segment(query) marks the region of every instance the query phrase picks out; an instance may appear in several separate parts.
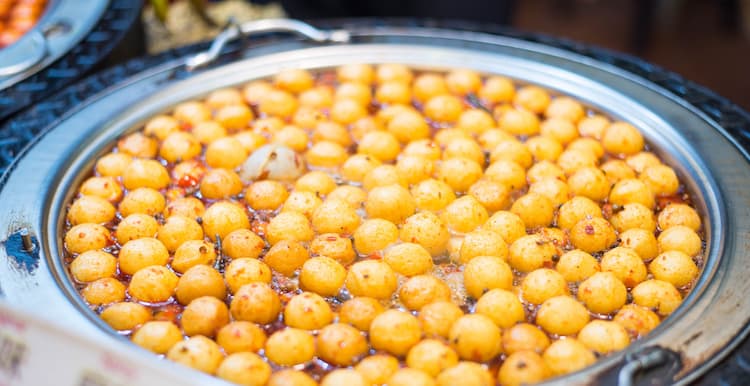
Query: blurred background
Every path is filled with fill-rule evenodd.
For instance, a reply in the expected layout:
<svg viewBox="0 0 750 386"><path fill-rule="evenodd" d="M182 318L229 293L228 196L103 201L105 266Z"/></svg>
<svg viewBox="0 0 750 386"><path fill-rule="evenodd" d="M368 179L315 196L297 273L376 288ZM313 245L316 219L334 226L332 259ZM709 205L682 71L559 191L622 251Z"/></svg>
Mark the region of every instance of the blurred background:
<svg viewBox="0 0 750 386"><path fill-rule="evenodd" d="M150 0L142 13L148 53L156 53L169 48L207 39L216 34L231 16L239 21L286 16L305 19L349 17L418 17L487 22L509 26L524 31L537 32L570 39L634 55L680 74L689 79L712 89L750 111L750 0L421 0L381 0L373 1L339 0L233 0L217 1L183 0L178 1Z"/></svg>

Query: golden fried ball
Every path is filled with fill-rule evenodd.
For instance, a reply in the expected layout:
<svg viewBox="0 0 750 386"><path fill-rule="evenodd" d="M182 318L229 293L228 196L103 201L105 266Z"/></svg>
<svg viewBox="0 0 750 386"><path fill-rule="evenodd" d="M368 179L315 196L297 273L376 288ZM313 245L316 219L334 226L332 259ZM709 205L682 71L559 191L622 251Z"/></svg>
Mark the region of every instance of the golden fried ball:
<svg viewBox="0 0 750 386"><path fill-rule="evenodd" d="M525 144L515 139L499 142L492 151L490 155L490 162L494 163L502 160L514 162L521 166L525 169L530 167L533 163L533 156L531 152Z"/></svg>
<svg viewBox="0 0 750 386"><path fill-rule="evenodd" d="M409 185L418 183L429 178L432 174L434 165L432 160L425 157L412 155L407 155L399 158L396 165L398 172Z"/></svg>
<svg viewBox="0 0 750 386"><path fill-rule="evenodd" d="M477 199L488 211L493 212L500 210L507 209L510 203L510 192L506 185L494 180L486 179L480 179L469 188L468 193Z"/></svg>
<svg viewBox="0 0 750 386"><path fill-rule="evenodd" d="M575 196L560 207L557 216L557 224L560 229L570 229L578 222L587 218L598 218L602 217L602 212L600 207L593 201L587 197L579 196Z"/></svg>
<svg viewBox="0 0 750 386"><path fill-rule="evenodd" d="M645 169L652 166L661 165L661 160L654 154L647 151L643 151L629 156L624 160L635 172L639 174L643 173Z"/></svg>
<svg viewBox="0 0 750 386"><path fill-rule="evenodd" d="M138 270L133 274L128 287L128 293L135 299L146 302L155 303L163 302L169 300L174 294L179 279L174 273L164 266L158 265L152 265Z"/></svg>
<svg viewBox="0 0 750 386"><path fill-rule="evenodd" d="M308 137L306 131L295 126L288 125L284 127L279 131L273 134L272 142L286 146L297 152L302 152L307 148L308 142Z"/></svg>
<svg viewBox="0 0 750 386"><path fill-rule="evenodd" d="M299 329L289 327L272 334L266 342L265 349L265 354L270 361L281 366L291 366L308 362L313 359L315 352L315 342L313 337L309 332Z"/></svg>
<svg viewBox="0 0 750 386"><path fill-rule="evenodd" d="M322 359L331 364L342 366L346 366L351 365L368 352L368 343L364 336L355 328L347 324L339 323L329 325L319 330L317 341L317 355Z"/></svg>
<svg viewBox="0 0 750 386"><path fill-rule="evenodd" d="M551 376L551 372L546 363L538 353L531 351L520 351L509 355L503 363L498 372L498 380L502 385L517 386L536 383L545 380Z"/></svg>
<svg viewBox="0 0 750 386"><path fill-rule="evenodd" d="M447 94L448 90L445 79L444 77L438 74L430 73L425 73L417 76L414 80L412 87L412 92L415 99L421 102L425 102L431 98L438 95Z"/></svg>
<svg viewBox="0 0 750 386"><path fill-rule="evenodd" d="M445 160L438 164L435 174L437 178L450 186L453 190L462 192L468 190L482 175L482 166L474 160L463 157L453 157Z"/></svg>
<svg viewBox="0 0 750 386"><path fill-rule="evenodd" d="M576 339L570 337L565 339L561 339L554 342L544 352L542 357L553 375L557 376L567 374L579 370L592 364L597 360L594 353Z"/></svg>
<svg viewBox="0 0 750 386"><path fill-rule="evenodd" d="M509 355L517 352L530 351L541 354L550 344L550 340L546 334L538 326L527 323L518 323L503 332L503 344L504 352Z"/></svg>
<svg viewBox="0 0 750 386"><path fill-rule="evenodd" d="M119 244L123 245L132 240L147 237L155 237L159 228L159 224L152 216L141 213L135 213L126 217L119 223L115 232L115 236Z"/></svg>
<svg viewBox="0 0 750 386"><path fill-rule="evenodd" d="M152 319L152 312L147 308L141 304L129 302L122 302L112 304L106 308L100 313L100 317L110 326L115 330L122 331L132 330L146 323Z"/></svg>
<svg viewBox="0 0 750 386"><path fill-rule="evenodd" d="M236 292L244 285L254 282L271 283L272 277L271 270L268 265L261 261L251 258L234 259L225 269L224 276L227 285L232 293Z"/></svg>
<svg viewBox="0 0 750 386"><path fill-rule="evenodd" d="M67 251L75 254L93 250L98 250L106 247L110 242L110 231L102 225L89 223L84 223L73 226L65 235L65 247Z"/></svg>
<svg viewBox="0 0 750 386"><path fill-rule="evenodd" d="M402 171L394 165L386 164L377 166L367 173L362 181L362 187L368 191L376 187L386 186L396 184L407 188L408 184L406 178L402 173Z"/></svg>
<svg viewBox="0 0 750 386"><path fill-rule="evenodd" d="M217 236L222 239L232 232L239 229L250 229L249 219L244 210L240 205L227 201L219 201L208 207L205 212L202 218L202 224L205 235L215 241Z"/></svg>
<svg viewBox="0 0 750 386"><path fill-rule="evenodd" d="M495 381L489 371L484 366L474 362L468 361L461 361L456 365L441 372L436 379L437 385L442 386L460 385L471 386L490 386L495 385Z"/></svg>
<svg viewBox="0 0 750 386"><path fill-rule="evenodd" d="M423 329L425 336L430 337L440 337L447 338L449 334L450 328L454 322L464 314L462 310L456 305L449 301L437 301L423 306L419 311L418 317Z"/></svg>
<svg viewBox="0 0 750 386"><path fill-rule="evenodd" d="M623 326L631 336L642 337L655 328L660 323L660 319L658 315L649 309L635 304L627 304L620 309L614 317L613 321Z"/></svg>
<svg viewBox="0 0 750 386"><path fill-rule="evenodd" d="M337 200L345 202L355 209L359 209L364 203L366 199L367 193L362 189L358 187L350 185L341 185L336 188L327 195L327 200Z"/></svg>
<svg viewBox="0 0 750 386"><path fill-rule="evenodd" d="M212 296L204 296L193 299L184 309L181 316L181 323L183 330L187 336L201 335L212 338L214 337L219 329L229 323L229 311L224 301Z"/></svg>
<svg viewBox="0 0 750 386"><path fill-rule="evenodd" d="M274 78L274 84L278 87L294 93L299 93L312 87L314 83L313 76L307 70L294 68L296 69L286 69L277 73Z"/></svg>
<svg viewBox="0 0 750 386"><path fill-rule="evenodd" d="M368 114L366 108L356 100L352 99L342 99L334 101L334 102L330 110L330 116L333 121L343 124L351 124L358 120L367 116Z"/></svg>
<svg viewBox="0 0 750 386"><path fill-rule="evenodd" d="M498 355L502 350L502 336L500 328L489 317L479 314L472 314L460 317L453 325L450 330L449 337L449 341L451 345L462 359L480 362L486 362Z"/></svg>
<svg viewBox="0 0 750 386"><path fill-rule="evenodd" d="M206 147L205 160L207 165L213 168L233 169L239 166L244 162L248 155L248 153L242 144L238 139L231 137L223 137L212 142Z"/></svg>
<svg viewBox="0 0 750 386"><path fill-rule="evenodd" d="M381 251L398 240L399 234L398 228L390 221L382 219L367 219L353 232L354 246L359 254L367 255Z"/></svg>
<svg viewBox="0 0 750 386"><path fill-rule="evenodd" d="M537 193L529 193L518 198L513 204L510 209L511 212L519 216L522 220L527 228L534 228L542 226L549 226L554 219L554 209L553 202L547 197Z"/></svg>
<svg viewBox="0 0 750 386"><path fill-rule="evenodd" d="M661 230L666 230L675 226L685 226L697 232L701 226L701 218L695 209L691 208L689 205L677 203L673 203L668 205L660 211L657 218L657 222Z"/></svg>
<svg viewBox="0 0 750 386"><path fill-rule="evenodd" d="M498 211L492 215L484 225L483 228L499 234L505 241L507 245L512 243L522 236L526 235L525 229L525 225L519 216L509 211Z"/></svg>
<svg viewBox="0 0 750 386"><path fill-rule="evenodd" d="M362 182L365 176L376 167L381 164L380 160L373 156L366 154L354 154L347 159L342 166L341 169L342 176L346 179L353 182Z"/></svg>
<svg viewBox="0 0 750 386"><path fill-rule="evenodd" d="M216 252L213 244L200 240L190 240L179 246L175 252L170 265L174 271L181 273L185 272L192 267L200 264L213 265L216 259Z"/></svg>
<svg viewBox="0 0 750 386"><path fill-rule="evenodd" d="M578 122L578 129L581 135L585 137L590 137L595 139L600 140L610 123L609 119L602 115L595 114L590 116L584 117Z"/></svg>
<svg viewBox="0 0 750 386"><path fill-rule="evenodd" d="M118 202L122 197L122 189L118 181L113 177L91 177L82 184L79 190L82 195L87 196L96 196L111 202Z"/></svg>
<svg viewBox="0 0 750 386"><path fill-rule="evenodd" d="M367 200L364 206L367 213L370 218L381 218L397 224L401 223L415 212L416 208L416 204L414 199L406 188L399 185L389 185L387 186L381 186L374 188L368 192Z"/></svg>
<svg viewBox="0 0 750 386"><path fill-rule="evenodd" d="M357 148L358 153L372 156L381 161L385 162L395 160L400 151L400 145L398 139L393 133L385 131L373 131L368 133L361 139Z"/></svg>
<svg viewBox="0 0 750 386"><path fill-rule="evenodd" d="M276 89L272 89L265 93L259 101L258 106L258 110L262 113L266 115L284 118L291 116L297 108L299 103L295 97L290 93L283 90Z"/></svg>
<svg viewBox="0 0 750 386"><path fill-rule="evenodd" d="M375 71L375 79L376 83L381 84L387 82L394 81L410 84L413 78L413 73L411 69L405 65L393 63L385 63L377 66Z"/></svg>
<svg viewBox="0 0 750 386"><path fill-rule="evenodd" d="M430 339L424 339L409 350L406 360L406 364L411 368L421 370L433 377L436 376L445 369L453 367L458 364L458 356L454 350L440 340Z"/></svg>
<svg viewBox="0 0 750 386"><path fill-rule="evenodd" d="M85 223L94 223L101 224L106 223L114 219L115 215L115 208L110 202L102 198L95 196L82 196L75 200L68 210L67 218L73 226Z"/></svg>
<svg viewBox="0 0 750 386"><path fill-rule="evenodd" d="M131 240L121 247L118 258L120 271L125 274L132 275L142 268L153 265L166 265L169 259L169 252L162 242L154 238L142 238Z"/></svg>
<svg viewBox="0 0 750 386"><path fill-rule="evenodd" d="M318 384L314 379L303 371L291 369L284 369L271 374L271 375L266 386L288 386L292 385L297 386L317 386Z"/></svg>
<svg viewBox="0 0 750 386"><path fill-rule="evenodd" d="M299 277L300 287L304 290L311 291L323 296L336 296L343 285L346 277L346 269L337 261L329 257L323 256L308 259L302 266Z"/></svg>
<svg viewBox="0 0 750 386"><path fill-rule="evenodd" d="M476 299L478 299L488 291L496 288L503 289L508 289L512 288L513 280L513 274L509 265L502 259L498 257L488 256L477 256L469 261L464 268L464 284L468 294Z"/></svg>
<svg viewBox="0 0 750 386"><path fill-rule="evenodd" d="M398 370L389 378L386 384L390 386L435 386L436 384L434 379L424 371L406 367Z"/></svg>
<svg viewBox="0 0 750 386"><path fill-rule="evenodd" d="M163 140L170 134L180 130L180 125L178 120L171 116L167 115L157 115L149 120L145 125L143 131L146 135L158 138L159 140Z"/></svg>
<svg viewBox="0 0 750 386"><path fill-rule="evenodd" d="M629 155L634 154L642 150L644 145L644 140L642 135L636 128L629 124L624 122L615 122L607 127L601 138L602 144L607 152L614 154L620 154Z"/></svg>
<svg viewBox="0 0 750 386"><path fill-rule="evenodd" d="M211 374L215 374L222 361L224 356L219 347L214 341L201 335L197 335L189 338L186 340L178 342L167 352L166 357L173 361L192 368Z"/></svg>
<svg viewBox="0 0 750 386"><path fill-rule="evenodd" d="M511 134L498 128L488 128L478 136L477 140L483 150L487 151L491 151L499 144L505 141L510 140L516 138Z"/></svg>
<svg viewBox="0 0 750 386"><path fill-rule="evenodd" d="M120 203L118 207L120 214L126 217L136 213L141 213L152 216L162 212L165 209L166 201L163 195L156 190L149 188L138 188L128 192L124 198Z"/></svg>
<svg viewBox="0 0 750 386"><path fill-rule="evenodd" d="M296 241L309 241L313 239L314 233L311 223L303 214L292 211L286 211L280 213L269 222L266 228L266 238L269 243L273 245L283 240Z"/></svg>
<svg viewBox="0 0 750 386"><path fill-rule="evenodd" d="M122 174L122 179L123 185L126 189L131 190L143 187L158 190L166 187L170 182L169 175L165 167L155 160L141 159L135 159L125 168Z"/></svg>
<svg viewBox="0 0 750 386"><path fill-rule="evenodd" d="M510 245L508 262L513 268L522 272L529 272L547 265L551 265L555 256L559 256L557 249L552 241L545 238L538 234L526 235L519 238Z"/></svg>
<svg viewBox="0 0 750 386"><path fill-rule="evenodd" d="M233 259L246 258L257 258L261 253L266 245L263 239L248 229L238 229L227 234L222 240L222 252L229 257Z"/></svg>
<svg viewBox="0 0 750 386"><path fill-rule="evenodd" d="M194 299L205 296L211 296L223 301L226 296L226 285L222 276L218 271L210 266L201 264L192 267L186 271L179 279L175 291L177 300L182 304L190 304Z"/></svg>
<svg viewBox="0 0 750 386"><path fill-rule="evenodd" d="M463 95L470 93L474 93L478 91L482 84L480 76L476 71L465 69L455 69L446 74L445 79L447 88L452 94Z"/></svg>
<svg viewBox="0 0 750 386"><path fill-rule="evenodd" d="M362 331L368 331L374 318L385 310L381 303L377 299L366 297L356 297L343 303L339 311L339 322L351 324L353 326Z"/></svg>
<svg viewBox="0 0 750 386"><path fill-rule="evenodd" d="M631 292L633 299L633 303L645 307L655 310L659 315L666 316L672 313L681 303L682 297L678 290L669 282L653 279L638 284Z"/></svg>
<svg viewBox="0 0 750 386"><path fill-rule="evenodd" d="M467 109L460 115L456 123L456 127L468 133L476 135L486 132L488 130L497 126L495 121L491 114L484 110L480 109Z"/></svg>
<svg viewBox="0 0 750 386"><path fill-rule="evenodd" d="M540 123L538 117L533 113L523 109L510 109L502 114L498 120L499 127L504 131L516 135L523 135L530 136L539 134L540 130Z"/></svg>
<svg viewBox="0 0 750 386"><path fill-rule="evenodd" d="M627 300L627 290L624 284L611 272L597 272L582 282L580 283L577 294L578 298L586 305L588 309L595 313L604 314L609 314L621 308Z"/></svg>
<svg viewBox="0 0 750 386"><path fill-rule="evenodd" d="M394 309L390 309L376 316L372 322L369 331L370 343L374 349L385 351L396 356L402 357L406 355L411 348L419 342L422 334L421 327L418 319L409 313Z"/></svg>
<svg viewBox="0 0 750 386"><path fill-rule="evenodd" d="M295 271L299 268L308 260L310 256L308 251L300 242L292 240L281 240L270 248L264 257L264 262L272 269L282 274L290 277L294 275Z"/></svg>
<svg viewBox="0 0 750 386"><path fill-rule="evenodd" d="M446 160L452 158L464 158L469 159L481 166L485 164L485 156L481 148L474 139L470 138L457 138L445 144L443 152L443 159Z"/></svg>
<svg viewBox="0 0 750 386"><path fill-rule="evenodd" d="M602 218L594 217L596 218L586 218L577 222L570 230L570 241L574 247L589 253L594 253L602 251L608 248L617 241L617 237L614 227L606 220Z"/></svg>
<svg viewBox="0 0 750 386"><path fill-rule="evenodd" d="M255 353L264 348L267 338L263 329L257 325L253 323L245 321L234 321L220 328L216 335L216 341L227 354L243 352L251 352Z"/></svg>
<svg viewBox="0 0 750 386"><path fill-rule="evenodd" d="M537 311L536 319L536 323L546 331L551 334L564 335L574 335L589 322L589 314L586 307L570 296L565 295L551 298L545 301Z"/></svg>
<svg viewBox="0 0 750 386"><path fill-rule="evenodd" d="M564 118L550 117L542 122L540 125L540 133L542 136L546 136L555 140L563 145L567 145L578 137L578 132L576 127L572 121Z"/></svg>
<svg viewBox="0 0 750 386"><path fill-rule="evenodd" d="M411 91L408 85L402 82L396 81L388 81L379 84L375 91L375 96L378 102L385 104L408 104L411 100Z"/></svg>
<svg viewBox="0 0 750 386"><path fill-rule="evenodd" d="M531 304L541 304L548 299L557 296L568 295L568 290L567 283L565 279L561 274L554 270L546 268L540 268L528 273L521 282L521 292L524 299Z"/></svg>
<svg viewBox="0 0 750 386"><path fill-rule="evenodd" d="M569 177L568 184L573 195L586 197L594 201L600 201L608 197L610 192L610 183L605 174L599 168L593 167L584 167L576 171Z"/></svg>
<svg viewBox="0 0 750 386"><path fill-rule="evenodd" d="M262 98L266 94L274 88L268 81L262 80L257 80L249 83L243 87L242 91L242 95L244 99L247 103L257 105Z"/></svg>
<svg viewBox="0 0 750 386"><path fill-rule="evenodd" d="M127 154L121 153L111 153L103 156L98 160L95 166L96 172L103 176L117 177L122 176L124 172L133 160L133 157Z"/></svg>
<svg viewBox="0 0 750 386"><path fill-rule="evenodd" d="M352 246L352 240L334 233L326 233L316 236L310 245L310 254L328 257L341 264L347 265L354 261L356 255ZM361 226L356 229L361 229ZM354 234L356 235L356 230Z"/></svg>
<svg viewBox="0 0 750 386"><path fill-rule="evenodd" d="M166 354L172 346L183 340L183 335L179 328L174 323L167 321L148 321L136 330L131 338L132 342L140 346L157 354Z"/></svg>
<svg viewBox="0 0 750 386"><path fill-rule="evenodd" d="M505 289L495 288L488 291L479 297L475 307L475 312L486 316L493 320L493 322L503 329L508 328L525 319L525 312L522 304L517 295Z"/></svg>
<svg viewBox="0 0 750 386"><path fill-rule="evenodd" d="M363 260L352 265L347 273L345 284L349 292L355 296L365 296L377 299L388 299L396 290L398 285L396 274L388 264L384 262L376 260Z"/></svg>
<svg viewBox="0 0 750 386"><path fill-rule="evenodd" d="M290 193L287 199L283 204L282 211L290 211L297 212L310 218L315 209L322 204L322 200L318 197L317 193L308 191L297 191L295 190Z"/></svg>
<svg viewBox="0 0 750 386"><path fill-rule="evenodd" d="M411 243L401 243L391 247L385 252L383 260L396 272L408 277L423 274L432 269L433 265L432 257L428 251L419 244Z"/></svg>
<svg viewBox="0 0 750 386"><path fill-rule="evenodd" d="M485 223L489 217L486 209L472 196L468 195L457 199L449 204L442 214L441 218L448 228L461 233L468 233Z"/></svg>
<svg viewBox="0 0 750 386"><path fill-rule="evenodd" d="M507 260L508 256L508 247L501 235L490 230L482 229L478 229L469 233L464 238L459 253L460 263L466 263L477 256L492 256Z"/></svg>
<svg viewBox="0 0 750 386"><path fill-rule="evenodd" d="M354 368L358 372L364 377L368 384L375 385L385 384L392 374L396 372L399 368L399 363L397 358L387 354L376 354L374 355L368 356L361 360Z"/></svg>
<svg viewBox="0 0 750 386"><path fill-rule="evenodd" d="M157 237L170 252L174 252L177 248L185 242L191 240L203 240L203 230L199 224L193 219L178 215L168 217L165 222L159 229L157 233Z"/></svg>
<svg viewBox="0 0 750 386"><path fill-rule="evenodd" d="M625 162L621 160L615 159L611 159L600 166L601 169L605 174L610 182L614 184L622 180L628 179L632 179L636 177L635 171Z"/></svg>
<svg viewBox="0 0 750 386"><path fill-rule="evenodd" d="M338 143L329 141L319 141L309 148L305 154L305 158L310 165L321 167L333 167L338 166L344 163L348 156L346 149Z"/></svg>
<svg viewBox="0 0 750 386"><path fill-rule="evenodd" d="M579 282L585 280L596 273L601 271L601 269L598 261L590 254L581 250L576 249L567 252L562 255L556 265L555 268L563 277L567 282Z"/></svg>
<svg viewBox="0 0 750 386"><path fill-rule="evenodd" d="M348 131L345 127L337 123L328 121L321 121L314 124L314 130L312 134L312 138L313 142L326 141L337 143L342 146L346 147L352 145L352 140Z"/></svg>
<svg viewBox="0 0 750 386"><path fill-rule="evenodd" d="M410 155L414 155L419 156L435 161L441 158L442 153L439 145L431 140L429 139L423 139L421 140L416 140L409 143L405 146L401 154L402 156Z"/></svg>
<svg viewBox="0 0 750 386"><path fill-rule="evenodd" d="M136 132L125 137L119 140L117 147L119 152L141 158L154 158L157 153L158 143L155 139L148 137L142 133Z"/></svg>
<svg viewBox="0 0 750 386"><path fill-rule="evenodd" d="M570 189L567 183L558 179L552 178L548 178L537 181L531 184L528 193L537 194L546 197L551 203L553 208L556 208L568 201L571 195Z"/></svg>
<svg viewBox="0 0 750 386"><path fill-rule="evenodd" d="M658 247L660 252L673 251L679 251L684 253L689 256L695 256L701 252L702 248L702 241L696 232L685 226L678 225L667 229L662 232L657 239Z"/></svg>
<svg viewBox="0 0 750 386"><path fill-rule="evenodd" d="M629 203L639 203L649 208L653 208L655 204L654 196L649 187L643 181L636 179L625 179L617 182L611 189L609 197L609 203L622 206Z"/></svg>
<svg viewBox="0 0 750 386"><path fill-rule="evenodd" d="M428 304L438 301L446 301L451 299L451 290L445 282L429 274L424 274L411 277L400 286L399 293L399 299L406 308L412 310L418 310Z"/></svg>
<svg viewBox="0 0 750 386"><path fill-rule="evenodd" d="M180 132L175 132L166 137L161 144L159 155L166 161L171 163L184 161L192 159L201 154L201 142L193 135L191 133L179 131Z"/></svg>
<svg viewBox="0 0 750 386"><path fill-rule="evenodd" d="M233 320L238 321L248 321L262 324L266 324L276 320L280 310L281 304L277 294L268 284L255 282L244 285L235 292L234 296L230 304L230 310Z"/></svg>
<svg viewBox="0 0 750 386"><path fill-rule="evenodd" d="M284 321L287 326L308 330L314 330L319 329L331 323L333 319L333 314L330 307L323 297L311 292L303 292L292 297L289 301L284 310Z"/></svg>
<svg viewBox="0 0 750 386"><path fill-rule="evenodd" d="M645 183L646 183L654 194L661 196L668 196L677 193L679 186L679 181L675 172L671 167L664 165L655 165L647 167L638 177Z"/></svg>
<svg viewBox="0 0 750 386"><path fill-rule="evenodd" d="M535 160L540 161L544 160L554 162L563 151L563 147L559 141L551 137L543 135L540 135L529 138L525 143Z"/></svg>
<svg viewBox="0 0 750 386"><path fill-rule="evenodd" d="M537 114L542 113L547 109L551 101L548 91L540 87L532 85L524 86L517 89L513 102L527 110Z"/></svg>
<svg viewBox="0 0 750 386"><path fill-rule="evenodd" d="M568 175L572 175L580 169L597 166L598 158L592 152L585 150L571 149L567 149L561 153L557 160L557 165Z"/></svg>
<svg viewBox="0 0 750 386"><path fill-rule="evenodd" d="M317 233L327 233L352 234L360 224L361 219L354 208L352 208L346 201L329 199L325 201L313 212L311 220L313 228ZM373 189L368 196L368 203L370 197L374 191ZM408 191L404 190L408 196Z"/></svg>
<svg viewBox="0 0 750 386"><path fill-rule="evenodd" d="M417 208L430 211L438 211L444 208L453 201L456 197L455 193L451 187L446 183L442 181L434 179L426 179L414 185L411 189L411 194L415 201Z"/></svg>
<svg viewBox="0 0 750 386"><path fill-rule="evenodd" d="M334 98L336 100L353 100L364 106L370 105L372 98L372 92L370 87L366 84L359 82L343 82L336 88Z"/></svg>
<svg viewBox="0 0 750 386"><path fill-rule="evenodd" d="M617 247L606 252L601 258L600 265L603 272L611 272L628 287L631 288L646 279L647 274L647 270L645 265L638 254L634 251L625 247Z"/></svg>
<svg viewBox="0 0 750 386"><path fill-rule="evenodd" d="M195 219L202 216L205 211L205 206L200 200L194 197L181 197L168 202L163 212L164 216L168 218L174 215L180 215Z"/></svg>
<svg viewBox="0 0 750 386"><path fill-rule="evenodd" d="M244 352L227 355L221 363L215 372L218 377L233 383L248 386L262 386L267 383L271 375L271 366L267 363L258 354Z"/></svg>
<svg viewBox="0 0 750 386"><path fill-rule="evenodd" d="M266 138L261 134L257 132L251 131L241 131L233 135L233 138L237 139L241 143L248 155L268 142Z"/></svg>
<svg viewBox="0 0 750 386"><path fill-rule="evenodd" d="M621 246L629 248L635 251L640 256L642 260L647 261L656 257L658 253L658 249L657 240L653 233L653 232L642 229L634 228L620 233L619 237Z"/></svg>
<svg viewBox="0 0 750 386"><path fill-rule="evenodd" d="M461 100L455 96L447 94L442 94L430 97L424 105L423 111L425 116L435 121L448 123L455 122L459 117L463 109L463 104Z"/></svg>
<svg viewBox="0 0 750 386"><path fill-rule="evenodd" d="M607 354L614 351L618 351L627 347L630 343L630 338L625 328L621 325L613 321L593 320L580 331L577 338L581 343L590 349L601 354Z"/></svg>
<svg viewBox="0 0 750 386"><path fill-rule="evenodd" d="M648 268L655 279L665 281L670 283L677 287L682 287L692 282L698 276L699 269L690 256L680 251L674 250L661 253L650 263Z"/></svg>
<svg viewBox="0 0 750 386"><path fill-rule="evenodd" d="M617 231L621 233L627 230L640 228L653 233L656 229L656 219L651 209L639 203L630 203L622 206L610 219L611 222Z"/></svg>
<svg viewBox="0 0 750 386"><path fill-rule="evenodd" d="M336 369L323 377L320 384L322 386L366 386L367 384L364 377L358 372L352 369Z"/></svg>
<svg viewBox="0 0 750 386"><path fill-rule="evenodd" d="M368 84L372 83L375 78L375 72L371 65L358 63L356 64L345 64L337 67L336 72L339 81L343 82L347 81Z"/></svg>

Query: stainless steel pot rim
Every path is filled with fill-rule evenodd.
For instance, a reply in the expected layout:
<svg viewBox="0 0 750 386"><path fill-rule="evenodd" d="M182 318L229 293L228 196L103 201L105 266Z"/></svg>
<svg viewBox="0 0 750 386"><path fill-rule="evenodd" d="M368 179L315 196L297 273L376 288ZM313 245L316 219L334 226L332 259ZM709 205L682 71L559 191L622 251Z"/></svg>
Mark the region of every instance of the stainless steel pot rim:
<svg viewBox="0 0 750 386"><path fill-rule="evenodd" d="M171 80L166 72L156 69L92 101L47 134L18 164L0 195L3 239L22 223L38 235L55 235L42 238L41 269L26 275L0 266L0 279L7 298L21 306L33 308L55 291L54 297L68 304L55 310L63 317L81 323L104 341L111 338L70 305L71 301L82 307L57 259L61 250L58 238L62 209L71 192L68 188L81 179L80 171L91 165L92 159L125 130L133 129L148 116L186 98L198 96L212 89L272 74L285 66L311 68L329 67L348 62L397 62L431 68L469 67L485 72L505 74L518 79L558 89L644 128L649 139L661 149L668 149L667 156L682 175L691 176L690 184L709 219L710 256L700 282L681 308L656 331L624 352L606 358L589 368L558 381L579 383L592 380L594 373L612 366L643 346L658 344L682 353L687 366L680 380L687 381L696 375L704 361L695 359L709 352L713 355L732 340L748 318L747 303L740 290L729 300L717 301L729 277L737 287L743 286L742 277L737 235L748 228L748 214L741 211L726 212L724 206L732 208L735 201L744 197L735 182L750 175L743 154L718 132L718 127L693 109L650 84L601 63L559 50L511 39L472 33L453 34L448 31L379 28L375 30L355 31L357 36L367 37L368 43L339 46L305 48L308 44L295 41L248 51L249 59L198 74L183 81ZM691 338L697 320L716 321L724 315L715 311L735 301L738 309L728 314L733 326L701 326L701 335ZM54 289L36 295L21 290L29 288L29 281ZM20 204L8 205L25 189L30 189ZM32 170L48 170L39 176L27 175ZM151 96L141 101L143 93Z"/></svg>

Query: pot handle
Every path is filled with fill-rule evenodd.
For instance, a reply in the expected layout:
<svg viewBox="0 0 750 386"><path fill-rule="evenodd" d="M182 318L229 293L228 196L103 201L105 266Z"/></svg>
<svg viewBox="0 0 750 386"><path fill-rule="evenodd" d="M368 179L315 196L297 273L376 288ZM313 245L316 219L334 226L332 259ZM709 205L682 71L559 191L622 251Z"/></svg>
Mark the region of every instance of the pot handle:
<svg viewBox="0 0 750 386"><path fill-rule="evenodd" d="M33 29L17 42L7 47L2 49L2 54L0 57L0 77L15 75L20 73L30 68L40 62L48 54L48 47L46 38L42 32L38 29Z"/></svg>
<svg viewBox="0 0 750 386"><path fill-rule="evenodd" d="M256 21L247 22L242 24L232 23L214 39L208 50L199 53L189 58L185 61L186 68L190 71L202 66L209 64L217 58L226 44L240 37L244 37L256 33L279 32L288 32L300 35L315 42L324 43L347 43L350 39L350 35L348 31L344 30L321 30L311 25L298 20L278 18L280 19L264 19Z"/></svg>

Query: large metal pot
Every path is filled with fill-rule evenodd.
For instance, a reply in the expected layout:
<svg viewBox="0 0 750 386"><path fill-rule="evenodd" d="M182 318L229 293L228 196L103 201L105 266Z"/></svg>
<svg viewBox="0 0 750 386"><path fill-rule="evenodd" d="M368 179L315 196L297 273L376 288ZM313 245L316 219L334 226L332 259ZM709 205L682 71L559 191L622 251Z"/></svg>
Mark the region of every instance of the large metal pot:
<svg viewBox="0 0 750 386"><path fill-rule="evenodd" d="M424 69L468 68L487 73L501 74L567 94L613 116L632 122L686 183L704 220L707 242L705 268L691 293L675 312L645 338L583 370L549 382L563 384L617 383L689 383L715 364L746 335L750 312L750 300L744 295L750 288L750 266L744 262L750 227L750 194L745 187L750 178L748 154L713 120L692 105L651 82L603 62L541 44L483 33L416 27L351 27L346 30L320 31L302 23L286 20L270 20L231 28L218 37L210 49L198 55L174 60L139 73L89 99L58 121L27 149L0 181L0 240L5 240L0 256L0 293L10 304L34 313L40 313L87 333L105 345L122 345L122 350L141 351L118 336L84 305L72 284L61 258L63 251L61 239L65 207L97 156L108 150L119 135L137 129L147 118L183 100L199 97L215 89L271 75L284 68L324 68L355 62L397 62ZM308 39L279 39L239 51L242 59L219 66L213 61L222 56L224 44L242 34L263 30L297 32ZM20 247L24 240L31 245L30 251ZM175 365L164 362L165 369Z"/></svg>

